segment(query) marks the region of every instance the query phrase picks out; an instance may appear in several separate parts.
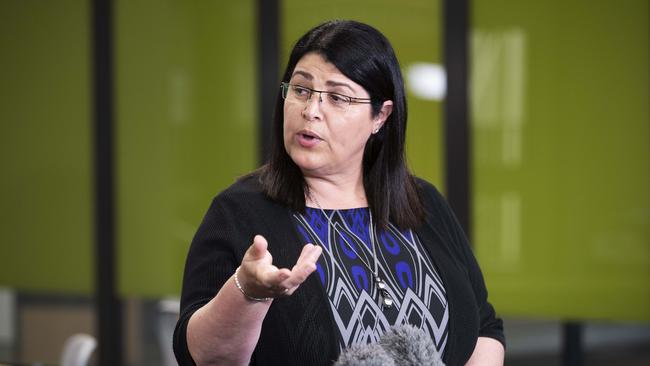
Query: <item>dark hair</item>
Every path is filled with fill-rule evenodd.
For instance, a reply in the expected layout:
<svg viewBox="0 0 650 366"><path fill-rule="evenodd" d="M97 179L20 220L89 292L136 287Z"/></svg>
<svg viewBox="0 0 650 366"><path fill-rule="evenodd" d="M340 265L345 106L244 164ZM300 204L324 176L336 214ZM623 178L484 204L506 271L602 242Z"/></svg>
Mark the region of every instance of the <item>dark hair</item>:
<svg viewBox="0 0 650 366"><path fill-rule="evenodd" d="M332 64L347 77L364 88L370 94L373 117L379 113L384 101L391 100L393 104L392 112L378 133L371 135L365 147L362 166L363 172L363 182L369 207L378 224L384 228L389 221L402 229L416 227L423 221L423 208L419 198L415 180L406 166L404 146L406 129L407 109L403 82L398 61L388 40L376 29L360 22L345 20L336 20L324 23L310 30L298 40L292 51L282 81L288 82L298 61L307 53L316 53ZM304 212L306 183L301 171L285 150L283 138L283 101L279 86L273 121L270 161L261 169L260 179L263 189L267 195L297 211Z"/></svg>

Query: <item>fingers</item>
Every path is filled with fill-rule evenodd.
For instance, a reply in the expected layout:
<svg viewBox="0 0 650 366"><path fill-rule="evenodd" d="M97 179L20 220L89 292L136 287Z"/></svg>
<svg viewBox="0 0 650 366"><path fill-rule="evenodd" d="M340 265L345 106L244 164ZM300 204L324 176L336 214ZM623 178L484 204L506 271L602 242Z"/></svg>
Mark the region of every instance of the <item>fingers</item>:
<svg viewBox="0 0 650 366"><path fill-rule="evenodd" d="M285 268L279 269L273 265L273 269L266 271L262 274L263 282L267 284L269 288L278 288L282 282L286 281L291 275L291 271Z"/></svg>
<svg viewBox="0 0 650 366"><path fill-rule="evenodd" d="M316 270L316 263L322 252L322 247L311 244L305 245L296 263L291 270L286 268L279 269L272 264L272 257L268 249L268 242L262 235L256 235L251 245L245 254L241 265L241 269L239 275L239 280L248 295L259 298L289 296Z"/></svg>
<svg viewBox="0 0 650 366"><path fill-rule="evenodd" d="M322 253L322 247L310 243L306 245L303 249L303 253L305 253L305 260L315 264ZM305 249L309 249L308 253ZM301 258L303 254L301 252ZM300 257L299 260L300 262Z"/></svg>
<svg viewBox="0 0 650 366"><path fill-rule="evenodd" d="M322 252L322 248L320 246L316 246L312 244L306 244L303 248L302 252L295 265L291 270L291 274L281 285L291 290L296 288L306 280L308 276L316 270L316 263Z"/></svg>
<svg viewBox="0 0 650 366"><path fill-rule="evenodd" d="M256 260L263 259L267 252L268 244L266 239L261 235L255 235L254 239L252 244L247 251L246 255L248 255L251 260Z"/></svg>

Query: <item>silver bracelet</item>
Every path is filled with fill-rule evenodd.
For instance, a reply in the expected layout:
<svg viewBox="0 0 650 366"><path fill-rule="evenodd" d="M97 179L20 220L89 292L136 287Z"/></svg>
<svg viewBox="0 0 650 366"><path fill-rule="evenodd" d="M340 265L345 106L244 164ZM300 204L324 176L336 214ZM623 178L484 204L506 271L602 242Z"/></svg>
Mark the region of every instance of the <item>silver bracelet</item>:
<svg viewBox="0 0 650 366"><path fill-rule="evenodd" d="M245 293L240 283L238 278L238 274L240 267L237 267L236 272L235 270L234 278L236 286L243 295L248 299L252 301L261 302L269 301L274 299L270 297L260 298L253 297Z"/></svg>

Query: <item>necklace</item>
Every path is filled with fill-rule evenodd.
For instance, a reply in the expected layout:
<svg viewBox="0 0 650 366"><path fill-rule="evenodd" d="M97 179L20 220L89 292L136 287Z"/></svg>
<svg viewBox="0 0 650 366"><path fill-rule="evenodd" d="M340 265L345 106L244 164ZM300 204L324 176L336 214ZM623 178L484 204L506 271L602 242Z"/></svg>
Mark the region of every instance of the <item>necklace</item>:
<svg viewBox="0 0 650 366"><path fill-rule="evenodd" d="M359 254L355 249L348 241L345 236L341 234L337 227L331 220L317 200L311 193L311 190L307 189L307 196L315 203L330 225L339 235L361 262L372 274L374 278L383 308L391 308L393 304L393 299L388 291L386 283L380 278L378 268L378 261L376 251L374 228L371 211L368 207L369 219L369 227L370 241L371 243L374 268L369 265Z"/></svg>

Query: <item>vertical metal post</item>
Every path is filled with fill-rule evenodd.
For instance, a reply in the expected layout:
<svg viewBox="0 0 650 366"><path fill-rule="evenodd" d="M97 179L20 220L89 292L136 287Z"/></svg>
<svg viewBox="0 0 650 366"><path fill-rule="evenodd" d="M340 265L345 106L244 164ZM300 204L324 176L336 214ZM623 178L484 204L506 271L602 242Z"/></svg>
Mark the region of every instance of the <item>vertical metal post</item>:
<svg viewBox="0 0 650 366"><path fill-rule="evenodd" d="M280 37L279 32L279 0L257 0L257 34L258 74L260 82L258 86L258 139L260 148L258 160L262 164L268 160L270 152L270 135L272 132L272 119L274 111L275 101L279 88L279 80L278 73L280 72L279 61L279 41Z"/></svg>
<svg viewBox="0 0 650 366"><path fill-rule="evenodd" d="M469 0L443 0L444 44L444 62L447 75L447 90L444 108L445 185L447 199L468 237L470 236L470 211L471 193L470 189L471 169L470 163L471 149L470 139L468 90L469 70L468 56L469 42L468 38L469 18Z"/></svg>
<svg viewBox="0 0 650 366"><path fill-rule="evenodd" d="M98 365L103 366L123 365L122 334L122 320L121 305L117 295L116 282L116 265L114 177L114 159L113 76L113 2L109 0L93 0L91 4L92 12L92 52L94 147L95 201L95 238L96 248L95 252L96 288L95 300L96 308L96 331L98 338Z"/></svg>
<svg viewBox="0 0 650 366"><path fill-rule="evenodd" d="M582 366L584 361L583 342L583 324L576 322L567 322L563 324L563 366Z"/></svg>

